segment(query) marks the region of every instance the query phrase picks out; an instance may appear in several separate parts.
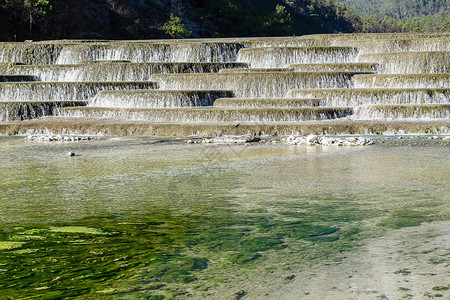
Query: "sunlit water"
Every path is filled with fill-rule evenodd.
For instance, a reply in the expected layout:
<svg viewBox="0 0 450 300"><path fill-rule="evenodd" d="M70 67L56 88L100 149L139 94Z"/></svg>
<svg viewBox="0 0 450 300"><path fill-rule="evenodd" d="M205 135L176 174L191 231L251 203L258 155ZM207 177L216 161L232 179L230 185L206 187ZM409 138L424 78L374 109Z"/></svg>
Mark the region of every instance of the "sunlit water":
<svg viewBox="0 0 450 300"><path fill-rule="evenodd" d="M444 146L427 146L309 147L278 144L233 145L186 144L179 140L159 140L147 138L106 139L75 143L47 143L27 142L20 138L0 138L0 294L15 297L68 297L77 296L115 298L212 298L216 290L227 290L231 296L240 294L239 282L259 276L268 276L280 268L299 266L306 262L335 260L339 252L349 251L364 243L364 238L382 235L384 231L429 222L450 219L448 210L450 171L449 148ZM77 153L73 158L65 155L70 151Z"/></svg>

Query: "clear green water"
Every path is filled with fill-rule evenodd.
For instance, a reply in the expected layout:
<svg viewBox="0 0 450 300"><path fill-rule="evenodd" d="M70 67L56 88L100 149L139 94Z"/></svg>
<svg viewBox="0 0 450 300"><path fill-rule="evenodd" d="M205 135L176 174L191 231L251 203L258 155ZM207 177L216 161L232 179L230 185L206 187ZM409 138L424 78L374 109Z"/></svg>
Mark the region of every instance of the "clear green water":
<svg viewBox="0 0 450 300"><path fill-rule="evenodd" d="M0 138L0 294L4 297L34 299L53 299L66 297L137 299L208 298L218 289L228 289L231 296L240 291L239 282L258 276L269 276L279 269L293 269L305 263L325 263L339 259L339 254L363 243L365 238L382 235L387 230L450 218L448 206L450 173L449 148L444 146L400 147L379 146L350 148L304 147L281 145L222 145L186 144L176 140L164 141L144 138L100 140L68 144L24 142L21 138ZM70 158L64 154L72 150L78 155Z"/></svg>

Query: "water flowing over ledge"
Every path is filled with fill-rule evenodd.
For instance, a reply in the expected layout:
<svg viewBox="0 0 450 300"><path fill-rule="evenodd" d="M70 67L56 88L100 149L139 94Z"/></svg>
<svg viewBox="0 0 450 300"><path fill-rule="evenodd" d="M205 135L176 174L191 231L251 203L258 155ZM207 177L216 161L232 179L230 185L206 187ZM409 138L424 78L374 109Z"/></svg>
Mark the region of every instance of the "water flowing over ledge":
<svg viewBox="0 0 450 300"><path fill-rule="evenodd" d="M43 82L31 82L22 83L0 83L0 101L23 101L30 100L34 101L51 100L84 100L95 96L99 91L106 90L119 90L142 89L151 89L157 87L156 83L152 82Z"/></svg>
<svg viewBox="0 0 450 300"><path fill-rule="evenodd" d="M23 101L11 101L9 102L0 102L0 122L20 121L39 118L44 117L55 116L59 116L63 115L62 108L66 107L81 106L87 105L87 101L43 101L39 102Z"/></svg>
<svg viewBox="0 0 450 300"><path fill-rule="evenodd" d="M161 108L153 109L131 108L127 109L123 108L106 108L86 107L80 108L75 107L64 109L64 115L70 117L101 118L121 119L130 120L140 120L156 122L179 122L184 123L207 122L293 122L317 120L326 120L340 118L353 114L353 108L324 107L310 108L267 108L263 109L239 108L218 108L213 109L209 108L173 108L165 109Z"/></svg>
<svg viewBox="0 0 450 300"><path fill-rule="evenodd" d="M101 91L94 97L89 100L89 106L96 107L111 107L134 108L155 108L178 107L212 106L216 99L227 97L233 97L234 93L231 91L209 90L199 90L183 91L177 90L173 91L167 90L137 90L133 91L127 90L121 91Z"/></svg>
<svg viewBox="0 0 450 300"><path fill-rule="evenodd" d="M379 65L377 72L384 74L408 74L431 73L449 73L450 59L449 52L443 51L438 52L412 52L396 53L368 54L358 56L358 62L371 62L376 61Z"/></svg>
<svg viewBox="0 0 450 300"><path fill-rule="evenodd" d="M421 89L414 88L408 89L399 88L391 89L357 89L354 88L350 89L314 89L292 90L290 91L288 96L293 97L313 97L326 100L329 105L336 106L354 106L372 104L441 104L446 104L450 102L450 89L429 89L425 88Z"/></svg>
<svg viewBox="0 0 450 300"><path fill-rule="evenodd" d="M104 61L102 62L86 62L81 64L71 65L42 65L38 66L20 65L0 64L0 74L15 74L35 76L37 80L48 82L56 81L59 82L76 82L123 81L148 81L152 74L183 73L212 73L229 68L245 68L249 65L245 63L146 63L112 62Z"/></svg>
<svg viewBox="0 0 450 300"><path fill-rule="evenodd" d="M71 45L63 48L55 64L76 64L85 61L108 60L127 60L137 63L162 62L236 62L238 51L244 46L233 42L229 43L185 42L177 43L173 42L165 43L152 42L148 43L133 43L122 42L118 43L110 43L91 45Z"/></svg>
<svg viewBox="0 0 450 300"><path fill-rule="evenodd" d="M10 130L16 121L38 118L49 126L54 122L60 124L65 120L72 129L77 122L92 126L96 122L112 124L117 119L122 127L127 122L134 123L124 127L133 128L136 122L143 122L147 128L173 128L175 135L188 132L197 123L205 128L214 128L216 134L229 131L231 126L238 128L276 133L276 129L288 123L297 128L304 128L308 122L323 122L325 126L339 126L339 130L327 129L331 132L365 133L373 130L360 122L418 122L414 126L403 124L420 132L436 131L447 132L450 79L448 73L450 42L450 34L340 34L310 35L297 37L135 41L79 41L73 40L0 44L0 120ZM430 126L430 122L437 122L438 126ZM108 126L109 133L116 131Z"/></svg>
<svg viewBox="0 0 450 300"><path fill-rule="evenodd" d="M412 105L368 105L355 107L353 118L367 120L381 119L392 120L419 120L446 119L450 119L450 104L432 104Z"/></svg>
<svg viewBox="0 0 450 300"><path fill-rule="evenodd" d="M285 67L291 64L298 63L347 63L355 61L358 52L357 48L343 47L276 47L272 48L256 48L242 49L239 53L238 61L249 63L252 68L262 68Z"/></svg>
<svg viewBox="0 0 450 300"><path fill-rule="evenodd" d="M343 88L352 86L352 78L355 73L349 72L322 72L313 73L291 72L262 72L260 73L243 73L229 74L225 73L209 74L156 74L152 75L151 79L159 84L161 89L172 89L176 90L193 89L230 89L234 91L237 97L284 97L291 89L308 88L328 88L339 87Z"/></svg>
<svg viewBox="0 0 450 300"><path fill-rule="evenodd" d="M450 88L450 76L449 72L444 74L398 74L356 75L354 78L354 86L357 88L446 88Z"/></svg>

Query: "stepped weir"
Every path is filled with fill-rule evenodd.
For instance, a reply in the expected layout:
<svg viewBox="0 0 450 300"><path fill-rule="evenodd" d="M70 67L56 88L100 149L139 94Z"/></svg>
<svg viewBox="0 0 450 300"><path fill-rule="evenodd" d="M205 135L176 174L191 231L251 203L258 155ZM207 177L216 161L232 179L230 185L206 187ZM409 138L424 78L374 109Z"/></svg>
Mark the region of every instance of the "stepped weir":
<svg viewBox="0 0 450 300"><path fill-rule="evenodd" d="M0 43L0 134L23 134L27 132L72 132L82 134L195 135L244 134L248 133L278 135L286 135L295 132L305 134L364 134L385 132L426 133L447 133L450 122L450 81L449 68L450 34L346 34L272 38L241 38L193 40L111 41L91 41L69 40L45 42Z"/></svg>

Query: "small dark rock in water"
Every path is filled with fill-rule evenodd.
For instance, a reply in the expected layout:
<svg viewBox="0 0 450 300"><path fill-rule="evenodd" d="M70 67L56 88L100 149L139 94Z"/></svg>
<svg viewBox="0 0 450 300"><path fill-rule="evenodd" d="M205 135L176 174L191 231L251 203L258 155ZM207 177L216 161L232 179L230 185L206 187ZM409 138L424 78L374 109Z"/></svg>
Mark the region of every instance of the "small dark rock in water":
<svg viewBox="0 0 450 300"><path fill-rule="evenodd" d="M67 156L75 156L75 153L71 151L67 153Z"/></svg>
<svg viewBox="0 0 450 300"><path fill-rule="evenodd" d="M247 292L243 290L241 291L240 291L236 293L236 298L234 299L239 300L247 295Z"/></svg>
<svg viewBox="0 0 450 300"><path fill-rule="evenodd" d="M291 281L297 276L293 275L289 275L291 276L287 276L286 279L286 280Z"/></svg>

